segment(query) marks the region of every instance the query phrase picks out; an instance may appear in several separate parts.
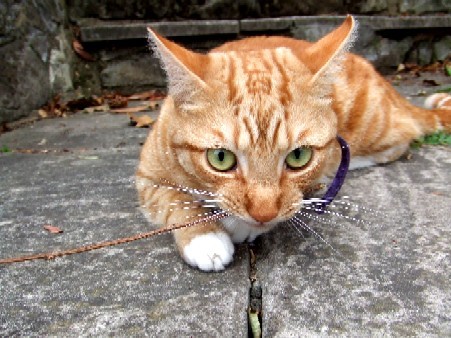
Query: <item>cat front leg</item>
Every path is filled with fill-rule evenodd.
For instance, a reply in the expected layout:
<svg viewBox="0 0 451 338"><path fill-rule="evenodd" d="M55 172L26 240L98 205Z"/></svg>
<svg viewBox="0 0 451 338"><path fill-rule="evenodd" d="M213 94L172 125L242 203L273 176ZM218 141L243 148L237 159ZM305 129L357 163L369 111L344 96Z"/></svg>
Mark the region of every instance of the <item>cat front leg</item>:
<svg viewBox="0 0 451 338"><path fill-rule="evenodd" d="M179 230L174 233L174 236L179 250L184 260L190 265L204 271L219 271L224 270L227 265L233 261L234 246L228 234L222 230L216 229L212 231L205 232L201 225L189 230L195 230L194 228L199 228L200 233L194 235L187 233L185 229Z"/></svg>
<svg viewBox="0 0 451 338"><path fill-rule="evenodd" d="M226 266L232 262L234 251L234 246L230 237L219 222L215 221L210 221L176 230L173 234L179 252L186 263L203 271L219 271L224 270ZM212 215L211 210L202 206L202 202L196 200L192 197L184 193L164 187L158 187L151 183L146 179L137 179L137 186L142 206L146 215L152 223L161 224L165 226L173 224L182 224L208 217Z"/></svg>

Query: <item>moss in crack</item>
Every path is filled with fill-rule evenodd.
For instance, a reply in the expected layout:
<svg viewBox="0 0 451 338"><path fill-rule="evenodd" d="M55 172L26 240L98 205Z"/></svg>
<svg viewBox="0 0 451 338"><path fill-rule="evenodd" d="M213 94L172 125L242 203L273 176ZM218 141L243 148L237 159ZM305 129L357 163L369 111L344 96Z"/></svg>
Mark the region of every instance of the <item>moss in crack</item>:
<svg viewBox="0 0 451 338"><path fill-rule="evenodd" d="M424 145L443 145L450 146L451 144L451 134L448 133L443 131L441 131L428 135L426 135L415 140L411 143L411 148L416 149L417 149Z"/></svg>
<svg viewBox="0 0 451 338"><path fill-rule="evenodd" d="M1 148L0 146L0 153L7 153L11 152L11 149L5 145L4 144Z"/></svg>
<svg viewBox="0 0 451 338"><path fill-rule="evenodd" d="M250 268L250 279L251 285L249 297L248 320L248 336L254 338L260 338L262 335L262 288L257 278L257 272L255 250L254 252L255 244L249 244Z"/></svg>

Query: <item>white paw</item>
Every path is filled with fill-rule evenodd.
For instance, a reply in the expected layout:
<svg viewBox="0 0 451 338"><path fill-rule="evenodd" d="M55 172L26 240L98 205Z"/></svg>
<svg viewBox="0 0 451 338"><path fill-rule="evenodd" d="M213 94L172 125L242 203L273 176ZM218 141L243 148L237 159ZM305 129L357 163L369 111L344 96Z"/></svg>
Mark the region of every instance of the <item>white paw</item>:
<svg viewBox="0 0 451 338"><path fill-rule="evenodd" d="M229 236L223 232L216 232L214 233L209 233L197 236L192 239L189 244L184 247L183 252L183 257L187 263L204 271L218 271L222 270L232 261L234 252L234 246Z"/></svg>

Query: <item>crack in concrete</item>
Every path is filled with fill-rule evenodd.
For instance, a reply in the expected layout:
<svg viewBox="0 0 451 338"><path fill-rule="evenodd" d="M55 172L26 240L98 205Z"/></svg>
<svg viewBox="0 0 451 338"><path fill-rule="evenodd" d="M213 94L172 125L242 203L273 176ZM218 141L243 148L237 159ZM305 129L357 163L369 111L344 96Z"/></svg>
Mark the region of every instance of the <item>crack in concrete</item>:
<svg viewBox="0 0 451 338"><path fill-rule="evenodd" d="M253 338L260 338L262 335L262 306L263 302L262 293L262 288L258 279L257 273L256 258L255 252L256 244L250 243L247 247L249 252L250 262L250 272L249 277L251 286L249 292L248 320L248 337Z"/></svg>

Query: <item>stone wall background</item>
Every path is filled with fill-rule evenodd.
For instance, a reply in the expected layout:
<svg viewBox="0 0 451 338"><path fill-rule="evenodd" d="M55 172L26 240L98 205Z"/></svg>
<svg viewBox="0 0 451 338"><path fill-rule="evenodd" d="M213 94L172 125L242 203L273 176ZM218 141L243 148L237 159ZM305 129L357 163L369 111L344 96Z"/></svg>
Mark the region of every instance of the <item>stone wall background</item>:
<svg viewBox="0 0 451 338"><path fill-rule="evenodd" d="M451 13L451 0L445 0L320 0L237 0L168 0L164 1L156 0L143 1L139 0L68 0L70 18L91 17L105 19L150 19L155 20L222 19L265 18L270 17L352 13L357 14L379 14L390 15L411 14L418 15L430 13Z"/></svg>
<svg viewBox="0 0 451 338"><path fill-rule="evenodd" d="M65 4L63 0L1 0L0 5L0 54L2 58L0 65L0 122L4 121L13 120L25 115L47 102L53 93L72 89L70 67L71 60L73 56L69 43Z"/></svg>
<svg viewBox="0 0 451 338"><path fill-rule="evenodd" d="M309 15L331 15L351 13L355 14L403 16L414 15L432 15L451 18L451 0L320 0L242 0L238 1L226 0L66 0L1 0L0 5L0 51L2 58L0 65L0 123L14 120L27 115L47 102L56 94L87 95L100 93L104 90L134 91L151 87L165 87L165 79L156 60L150 54L146 44L145 32L124 38L126 28L138 22L170 21L179 23L188 20L229 20L232 26L211 30L209 34L201 28L188 29L167 25L165 33L173 39L196 50L206 50L225 41L249 35L271 34L286 35L314 41L336 25L324 24L320 21L307 27L294 21L285 27L287 20L273 23L270 18ZM447 57L451 48L451 24L440 28L409 29L402 31L389 30L377 31L360 29L360 38L355 51L370 59L382 72L404 61L426 63ZM103 22L117 22L119 27L116 31L104 30L104 37L96 40L83 39L80 29L92 28L94 33ZM95 62L83 60L73 52L72 43L74 39L79 39L86 51L93 55ZM267 27L258 24L259 20L248 20L244 26L246 19L263 19L270 23ZM236 23L238 30L230 29ZM223 23L211 23L218 26Z"/></svg>

